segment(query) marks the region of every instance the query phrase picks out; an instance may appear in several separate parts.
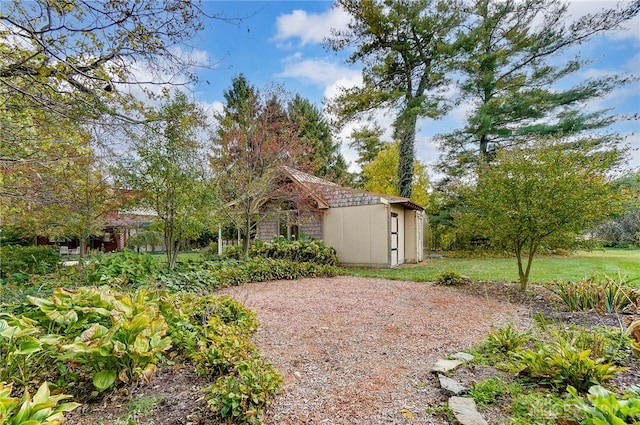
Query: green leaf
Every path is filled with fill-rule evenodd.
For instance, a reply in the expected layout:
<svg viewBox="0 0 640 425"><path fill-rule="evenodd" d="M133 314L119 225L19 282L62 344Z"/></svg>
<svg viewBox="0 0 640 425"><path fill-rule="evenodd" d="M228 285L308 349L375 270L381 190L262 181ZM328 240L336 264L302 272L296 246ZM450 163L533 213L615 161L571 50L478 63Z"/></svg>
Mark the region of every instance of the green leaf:
<svg viewBox="0 0 640 425"><path fill-rule="evenodd" d="M116 377L116 372L111 370L104 370L99 372L94 376L93 380L93 384L96 389L101 392L107 389L113 385L115 381Z"/></svg>

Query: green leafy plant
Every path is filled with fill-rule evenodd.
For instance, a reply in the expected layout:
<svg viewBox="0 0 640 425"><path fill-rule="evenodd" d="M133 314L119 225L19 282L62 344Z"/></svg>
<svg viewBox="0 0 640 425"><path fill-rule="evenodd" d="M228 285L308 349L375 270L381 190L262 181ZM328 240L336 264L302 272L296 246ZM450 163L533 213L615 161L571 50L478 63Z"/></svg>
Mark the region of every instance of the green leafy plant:
<svg viewBox="0 0 640 425"><path fill-rule="evenodd" d="M9 279L16 279L22 281L27 277L33 274L43 274L51 272L55 270L61 260L61 256L55 248L47 246L25 246L15 245L13 246L4 246L0 247L0 278Z"/></svg>
<svg viewBox="0 0 640 425"><path fill-rule="evenodd" d="M455 286L460 285L467 284L471 282L470 278L462 275L454 271L449 270L437 274L435 277L435 283L446 286Z"/></svg>
<svg viewBox="0 0 640 425"><path fill-rule="evenodd" d="M573 282L567 282L557 281L551 286L551 290L558 295L571 311L582 311L594 309L601 312L610 313L623 310L632 306L638 306L640 303L640 293L626 285L626 279L619 275L617 280L605 275L601 277L597 276L592 276Z"/></svg>
<svg viewBox="0 0 640 425"><path fill-rule="evenodd" d="M213 377L226 374L239 362L251 358L257 351L248 338L250 334L247 329L240 326L236 326L230 323L226 323L217 316L211 316L208 322L202 329L202 336L199 340L199 346L197 351L193 352L190 357L195 361L197 370L199 374Z"/></svg>
<svg viewBox="0 0 640 425"><path fill-rule="evenodd" d="M50 356L60 362L71 361L86 368L91 373L93 385L101 392L118 381L126 382L151 373L162 353L171 347L171 339L166 336L167 324L160 312L154 297L146 291L139 290L131 296L118 293L107 287L82 287L77 290L57 289L49 299L29 297L29 301L39 309L30 315L47 331L64 335L65 339L56 350L50 350Z"/></svg>
<svg viewBox="0 0 640 425"><path fill-rule="evenodd" d="M521 374L540 381L541 383L550 385L556 388L565 388L568 384L581 391L586 391L589 387L606 381L616 373L626 369L600 358L592 358L590 349L577 348L574 342L564 338L556 332L554 341L540 344L537 350L527 350L516 355L522 368Z"/></svg>
<svg viewBox="0 0 640 425"><path fill-rule="evenodd" d="M498 377L490 377L492 378L485 379L478 382L473 382L470 386L470 393L474 400L478 405L480 407L485 407L495 402L500 398L510 394L510 387L503 380Z"/></svg>
<svg viewBox="0 0 640 425"><path fill-rule="evenodd" d="M167 270L158 276L158 282L166 289L176 292L190 292L203 293L220 287L220 283L213 274L208 270L183 270L175 269L173 270Z"/></svg>
<svg viewBox="0 0 640 425"><path fill-rule="evenodd" d="M487 340L489 345L495 350L505 353L514 352L519 349L531 339L531 334L519 332L513 328L513 325L510 321L507 325L489 333Z"/></svg>
<svg viewBox="0 0 640 425"><path fill-rule="evenodd" d="M56 335L46 335L37 327L37 322L25 317L20 317L4 314L0 314L0 328L0 359L4 359L0 363L0 381L13 381L25 386L43 376L50 374L52 370L46 353L47 347L54 346L58 343L59 339Z"/></svg>
<svg viewBox="0 0 640 425"><path fill-rule="evenodd" d="M152 277L159 269L159 263L156 258L146 253L136 253L130 250L126 249L118 253L97 254L92 260L89 267L89 280L91 283L124 284L130 284L135 286L143 283Z"/></svg>
<svg viewBox="0 0 640 425"><path fill-rule="evenodd" d="M63 394L51 395L48 382L44 382L32 398L26 388L21 399L10 396L12 391L12 385L0 382L0 425L56 425L64 423L64 413L72 411L81 405L79 403L71 402L57 404L62 400L70 398L72 396Z"/></svg>
<svg viewBox="0 0 640 425"><path fill-rule="evenodd" d="M273 398L282 382L282 376L278 374L270 363L258 357L236 363L234 373L221 377L211 386L207 388L208 393L207 398L210 409L219 413L224 423L241 424L261 424L260 416L268 402Z"/></svg>
<svg viewBox="0 0 640 425"><path fill-rule="evenodd" d="M258 240L251 245L249 253L249 258L267 258L287 260L297 262L308 262L318 264L336 266L338 261L335 249L327 246L321 241L305 239L294 239L290 240L282 236L274 238L271 242L266 242ZM227 258L241 259L243 256L242 246L232 246L225 249L223 256Z"/></svg>
<svg viewBox="0 0 640 425"><path fill-rule="evenodd" d="M586 401L583 397L578 395L577 389L571 386L567 386L567 390L572 397L575 405L584 416L584 420L580 421L582 425L626 425L631 424L635 425L640 424L640 387L636 386L630 388L627 392L624 397L620 398L615 394L601 386L597 385L589 388Z"/></svg>

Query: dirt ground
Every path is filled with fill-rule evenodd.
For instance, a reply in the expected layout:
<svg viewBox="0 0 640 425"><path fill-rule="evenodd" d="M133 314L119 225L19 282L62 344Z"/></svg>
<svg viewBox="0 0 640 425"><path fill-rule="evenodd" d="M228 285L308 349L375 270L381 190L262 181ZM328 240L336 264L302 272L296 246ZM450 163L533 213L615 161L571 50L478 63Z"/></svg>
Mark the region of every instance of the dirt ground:
<svg viewBox="0 0 640 425"><path fill-rule="evenodd" d="M347 277L308 279L292 282L282 281L246 285L223 290L256 311L261 325L254 341L286 379L281 393L269 408L264 423L268 425L305 424L446 424L445 418L427 414L426 408L440 405L443 400L429 370L438 358L470 347L481 340L491 330L511 321L528 328L528 312L523 306L509 303L495 298L467 294L459 289L421 283Z"/></svg>

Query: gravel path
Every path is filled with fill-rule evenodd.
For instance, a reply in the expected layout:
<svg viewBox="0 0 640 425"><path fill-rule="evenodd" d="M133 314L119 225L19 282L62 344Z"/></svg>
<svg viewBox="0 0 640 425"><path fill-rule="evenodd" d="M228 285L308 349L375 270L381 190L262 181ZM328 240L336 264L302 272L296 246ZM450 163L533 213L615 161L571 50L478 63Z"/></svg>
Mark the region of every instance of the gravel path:
<svg viewBox="0 0 640 425"><path fill-rule="evenodd" d="M447 424L441 416L429 414L426 409L437 405L443 400L429 371L439 357L468 348L483 338L487 333L509 321L520 322L523 315L518 306L494 299L465 294L461 289L437 286L433 284L348 277L335 277L248 284L222 290L256 311L261 324L255 339L256 344L285 377L285 384L274 402L267 410L264 425L311 424Z"/></svg>

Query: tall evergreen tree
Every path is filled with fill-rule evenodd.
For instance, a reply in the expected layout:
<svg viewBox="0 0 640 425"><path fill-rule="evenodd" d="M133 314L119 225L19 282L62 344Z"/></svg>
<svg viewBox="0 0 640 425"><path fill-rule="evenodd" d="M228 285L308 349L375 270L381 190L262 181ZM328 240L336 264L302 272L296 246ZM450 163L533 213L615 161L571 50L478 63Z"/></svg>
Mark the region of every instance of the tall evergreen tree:
<svg viewBox="0 0 640 425"><path fill-rule="evenodd" d="M327 178L341 183L349 180L348 166L340 150L340 143L334 142L331 132L331 128L319 109L307 99L297 94L288 104L287 110L289 119L298 130L298 136L306 151L312 160L312 173L322 178Z"/></svg>
<svg viewBox="0 0 640 425"><path fill-rule="evenodd" d="M351 142L349 143L349 147L354 148L358 154L358 158L356 161L361 168L368 163L372 162L378 154L386 145L381 139L384 131L377 123L370 127L365 126L354 129L350 135Z"/></svg>
<svg viewBox="0 0 640 425"><path fill-rule="evenodd" d="M573 22L569 21L566 3L561 0L474 0L467 22L468 28L459 36L456 46L460 55L457 67L463 78L460 88L461 102L473 106L465 127L440 137L443 155L441 169L451 175L467 172L470 165L489 162L500 147L513 146L530 139L532 134L574 138L588 133L593 138L595 130L604 129L616 119L605 111L590 112L583 109L586 102L604 96L630 79L619 76L608 76L588 79L569 87L565 87L568 77L574 76L587 64L578 57L558 65L553 63L559 54L580 43L586 42L594 35L618 28L640 11L640 1L635 1L625 8L611 9L585 16ZM613 135L600 132L600 143L615 141Z"/></svg>
<svg viewBox="0 0 640 425"><path fill-rule="evenodd" d="M392 2L380 0L337 0L336 4L348 12L353 18L346 30L335 32L328 45L335 50L353 48L348 63L363 63L363 86L344 90L333 102L331 110L336 113L342 123L382 107L395 110L394 139L399 141L400 155L398 169L398 178L401 196L411 197L417 121L420 117L437 117L444 112L444 92L449 82L446 72L453 33L463 19L464 14L458 0L405 0Z"/></svg>

